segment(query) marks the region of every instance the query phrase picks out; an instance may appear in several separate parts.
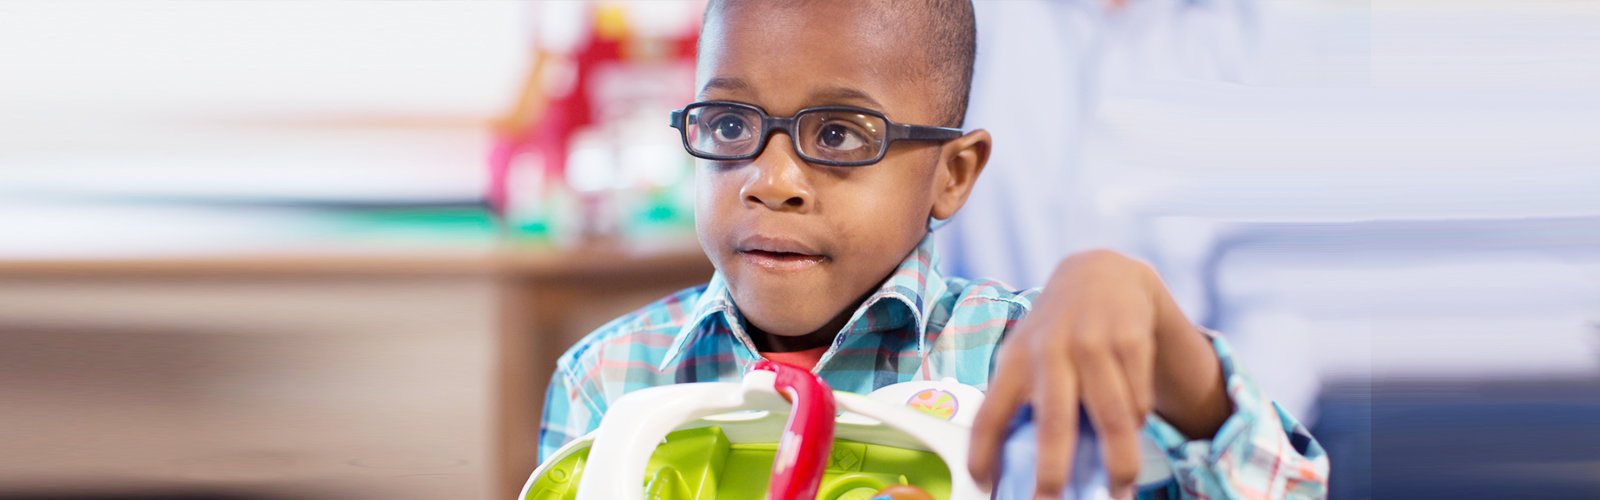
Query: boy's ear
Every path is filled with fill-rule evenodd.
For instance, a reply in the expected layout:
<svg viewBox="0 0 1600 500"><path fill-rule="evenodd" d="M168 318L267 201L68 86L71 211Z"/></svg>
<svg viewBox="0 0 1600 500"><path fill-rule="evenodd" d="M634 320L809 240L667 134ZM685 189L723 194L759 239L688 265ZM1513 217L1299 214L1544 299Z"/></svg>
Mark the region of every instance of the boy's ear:
<svg viewBox="0 0 1600 500"><path fill-rule="evenodd" d="M937 219L943 220L951 217L963 206L988 159L992 144L992 138L986 130L979 129L945 143L941 151L941 161L939 170L936 174L934 189L934 203L930 215Z"/></svg>

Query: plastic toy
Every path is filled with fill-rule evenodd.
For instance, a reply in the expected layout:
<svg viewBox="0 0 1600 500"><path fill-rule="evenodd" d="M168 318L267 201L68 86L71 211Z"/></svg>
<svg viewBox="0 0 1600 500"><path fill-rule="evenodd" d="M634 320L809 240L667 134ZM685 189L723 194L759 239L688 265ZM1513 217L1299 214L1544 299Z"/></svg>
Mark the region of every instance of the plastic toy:
<svg viewBox="0 0 1600 500"><path fill-rule="evenodd" d="M741 381L686 384L641 389L617 400L605 415L598 430L563 446L531 475L519 498L525 500L981 500L991 498L979 489L965 469L971 421L983 398L981 391L952 381L893 384L867 395L831 391L821 379L804 369L762 360ZM1099 495L1076 498L1104 498L1103 473L1086 467L1084 474L1102 476Z"/></svg>
<svg viewBox="0 0 1600 500"><path fill-rule="evenodd" d="M871 500L933 500L932 496L922 489L909 485L891 485L876 493Z"/></svg>

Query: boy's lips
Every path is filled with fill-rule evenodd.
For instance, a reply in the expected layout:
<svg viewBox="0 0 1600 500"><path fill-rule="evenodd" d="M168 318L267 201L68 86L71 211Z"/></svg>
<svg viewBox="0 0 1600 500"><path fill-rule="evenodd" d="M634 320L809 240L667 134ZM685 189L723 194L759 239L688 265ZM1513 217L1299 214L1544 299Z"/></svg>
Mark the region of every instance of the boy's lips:
<svg viewBox="0 0 1600 500"><path fill-rule="evenodd" d="M775 271L791 272L804 270L821 264L826 258L821 252L806 244L785 238L754 236L741 240L735 250L743 260L755 266Z"/></svg>

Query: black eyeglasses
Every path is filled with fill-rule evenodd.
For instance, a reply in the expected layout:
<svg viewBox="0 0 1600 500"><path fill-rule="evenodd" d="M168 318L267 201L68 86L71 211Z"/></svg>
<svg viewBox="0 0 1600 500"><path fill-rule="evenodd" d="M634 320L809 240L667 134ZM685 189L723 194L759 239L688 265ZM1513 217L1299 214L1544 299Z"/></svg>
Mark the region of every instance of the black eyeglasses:
<svg viewBox="0 0 1600 500"><path fill-rule="evenodd" d="M961 129L892 123L880 113L867 109L845 106L827 106L803 109L791 117L770 117L760 107L732 101L705 101L691 104L683 109L671 112L671 126L679 130L686 150L695 157L711 160L728 161L754 159L763 151L772 132L780 129L790 136L797 155L808 162L832 166L863 166L881 161L891 143L900 140L920 140L943 141L963 136Z"/></svg>

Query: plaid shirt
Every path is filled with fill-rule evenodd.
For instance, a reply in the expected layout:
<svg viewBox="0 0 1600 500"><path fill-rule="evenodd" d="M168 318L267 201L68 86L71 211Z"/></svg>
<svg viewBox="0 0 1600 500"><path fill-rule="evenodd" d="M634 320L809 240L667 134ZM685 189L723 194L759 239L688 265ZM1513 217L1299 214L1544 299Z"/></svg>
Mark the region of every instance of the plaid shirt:
<svg viewBox="0 0 1600 500"><path fill-rule="evenodd" d="M861 305L813 370L834 389L863 394L893 383L950 378L986 391L998 342L1028 313L1039 290L1014 291L997 282L946 278L937 273L938 261L930 236L918 245L878 290ZM658 385L707 381L738 381L751 363L760 359L720 273L706 285L682 291L600 327L562 355L547 393L540 437L541 457L548 457L564 444L596 429L609 405L628 392ZM1210 332L1235 410L1212 440L1189 440L1157 416L1148 416L1144 432L1165 449L1175 476L1168 485L1141 493L1140 498L1319 498L1325 495L1328 461L1324 451L1299 422L1260 393L1233 360L1226 341Z"/></svg>

